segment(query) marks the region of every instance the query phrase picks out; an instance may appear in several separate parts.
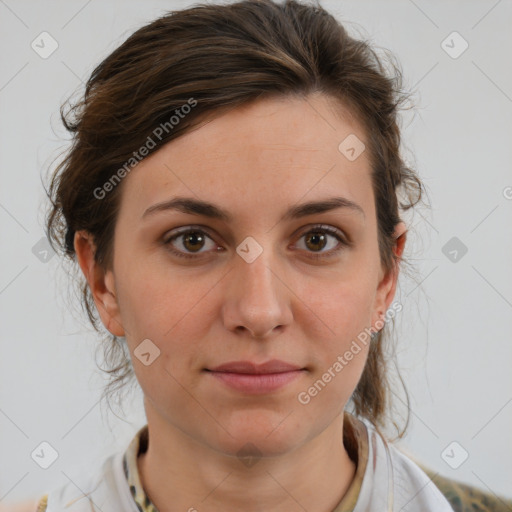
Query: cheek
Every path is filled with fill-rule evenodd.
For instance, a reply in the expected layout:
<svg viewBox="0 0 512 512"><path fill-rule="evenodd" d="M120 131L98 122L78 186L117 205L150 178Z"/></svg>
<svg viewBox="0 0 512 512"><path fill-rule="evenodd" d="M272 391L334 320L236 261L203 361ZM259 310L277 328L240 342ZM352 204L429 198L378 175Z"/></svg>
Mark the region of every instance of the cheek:
<svg viewBox="0 0 512 512"><path fill-rule="evenodd" d="M123 280L123 288L119 289L119 301L123 325L126 329L126 339L129 346L135 373L145 393L152 398L166 401L169 396L181 396L183 391L178 383L191 378L188 372L193 372L204 364L204 351L201 347L202 340L207 339L215 314L214 293L210 292L216 281L208 280L193 280L182 273L176 278L176 273L166 281L159 273L155 276L141 271L130 275L129 279ZM137 357L141 351L142 343L147 338L153 343L148 345L158 356L150 366L145 366ZM187 386L195 384L188 381Z"/></svg>
<svg viewBox="0 0 512 512"><path fill-rule="evenodd" d="M332 349L329 354L325 354L324 364L318 366L310 379L297 393L296 399L300 412L313 422L318 421L320 417L326 425L342 411L348 402L358 384L366 362L369 345L358 341L343 341L338 342Z"/></svg>
<svg viewBox="0 0 512 512"><path fill-rule="evenodd" d="M308 298L305 302L306 307L304 310L309 319L308 323L310 327L317 326L317 332L313 333L325 340L331 339L333 344L337 345L357 336L365 327L369 328L371 324L372 308L375 292L367 277L359 279L336 276L329 280L321 283L307 285L301 295Z"/></svg>
<svg viewBox="0 0 512 512"><path fill-rule="evenodd" d="M205 323L203 318L208 317L204 310L209 302L208 291L215 283L208 280L207 284L202 280L187 276L185 272L175 271L171 272L164 268L158 271L156 266L139 267L128 273L121 279L122 287L118 288L120 312L123 325L133 340L147 338L154 339L158 344L163 343L170 338L176 337L176 332L180 333L180 337L187 336L187 332L183 332L185 328L198 328ZM203 322L198 321L198 316L202 316Z"/></svg>
<svg viewBox="0 0 512 512"><path fill-rule="evenodd" d="M319 349L315 351L316 371L311 380L312 387L306 391L307 397L316 402L316 407L336 407L347 402L358 383L364 368L369 350L371 318L372 291L367 282L361 281L357 287L353 282L348 282L328 288L322 298L310 294L311 300L308 305L315 314L310 313L310 326L314 323L319 326L317 332L310 331L307 337L318 340L317 345Z"/></svg>

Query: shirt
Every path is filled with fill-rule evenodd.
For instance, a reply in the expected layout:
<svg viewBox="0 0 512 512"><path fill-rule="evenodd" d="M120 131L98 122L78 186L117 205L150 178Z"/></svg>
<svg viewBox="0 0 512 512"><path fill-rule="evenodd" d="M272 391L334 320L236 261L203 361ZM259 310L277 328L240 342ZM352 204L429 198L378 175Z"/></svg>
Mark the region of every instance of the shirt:
<svg viewBox="0 0 512 512"><path fill-rule="evenodd" d="M486 494L476 489L442 477L415 462L390 443L383 439L368 421L344 412L343 442L349 456L357 466L355 476L343 498L332 512L425 512L476 511L488 512L511 511L512 502ZM125 451L108 457L99 470L88 474L79 483L80 490L71 482L46 494L40 501L37 512L158 512L141 485L137 462L138 455L145 452L148 446L148 426L144 425L134 436ZM204 506L197 509L208 510Z"/></svg>

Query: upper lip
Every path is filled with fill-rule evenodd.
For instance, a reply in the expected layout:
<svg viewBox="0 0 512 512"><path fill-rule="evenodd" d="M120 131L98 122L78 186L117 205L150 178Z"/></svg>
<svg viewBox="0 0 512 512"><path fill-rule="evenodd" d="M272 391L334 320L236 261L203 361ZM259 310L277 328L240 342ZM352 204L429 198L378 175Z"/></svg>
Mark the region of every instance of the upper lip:
<svg viewBox="0 0 512 512"><path fill-rule="evenodd" d="M207 368L206 370L218 372L243 373L244 374L265 374L280 373L305 369L299 366L291 364L281 360L275 359L259 364L248 361L236 361L228 362L212 368Z"/></svg>

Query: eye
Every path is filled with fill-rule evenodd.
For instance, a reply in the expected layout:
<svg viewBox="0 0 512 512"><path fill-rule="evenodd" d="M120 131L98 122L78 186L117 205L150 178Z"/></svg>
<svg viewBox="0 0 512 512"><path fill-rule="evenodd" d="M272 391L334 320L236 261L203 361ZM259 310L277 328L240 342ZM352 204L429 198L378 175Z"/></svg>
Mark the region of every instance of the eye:
<svg viewBox="0 0 512 512"><path fill-rule="evenodd" d="M318 225L311 228L300 236L299 240L304 239L306 252L312 252L308 249L314 248L313 253L308 254L309 258L318 259L334 257L339 251L345 247L353 245L344 236L341 231L333 227L324 225ZM216 245L212 238L203 229L191 226L180 229L169 237L163 240L163 244L169 247L171 252L178 257L187 258L197 258L210 250L201 251L204 247L207 239L211 240L214 248ZM329 237L338 241L337 247L327 251L319 252L327 246ZM178 251L175 247L174 242L178 241ZM217 252L221 249L217 245Z"/></svg>
<svg viewBox="0 0 512 512"><path fill-rule="evenodd" d="M339 251L345 247L352 245L343 235L341 231L333 227L325 225L318 225L311 228L300 236L301 241L304 237L306 251L310 248L323 250L328 244L328 238L336 239L338 242L338 246L333 249L315 254L315 252L307 256L316 259L328 258L336 256Z"/></svg>
<svg viewBox="0 0 512 512"><path fill-rule="evenodd" d="M203 245L206 239L213 240L203 229L189 227L176 231L174 235L168 238L163 241L164 245L171 246L170 250L175 256L186 258L197 258L197 254L202 254L207 251L199 252ZM173 241L181 239L178 245L180 245L187 251L192 251L192 253L183 252L183 249L177 250L173 248Z"/></svg>

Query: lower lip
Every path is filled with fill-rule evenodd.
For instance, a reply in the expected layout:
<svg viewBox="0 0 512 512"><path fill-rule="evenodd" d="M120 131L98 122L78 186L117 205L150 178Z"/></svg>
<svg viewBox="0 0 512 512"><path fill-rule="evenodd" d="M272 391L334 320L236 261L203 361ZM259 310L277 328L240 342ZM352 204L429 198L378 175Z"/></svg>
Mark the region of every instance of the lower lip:
<svg viewBox="0 0 512 512"><path fill-rule="evenodd" d="M237 390L250 394L261 394L271 392L283 387L287 384L301 376L306 370L298 370L294 371L270 374L244 374L224 372L217 372L209 371L207 372L227 385Z"/></svg>

